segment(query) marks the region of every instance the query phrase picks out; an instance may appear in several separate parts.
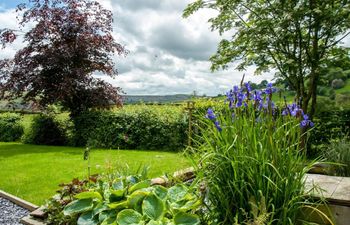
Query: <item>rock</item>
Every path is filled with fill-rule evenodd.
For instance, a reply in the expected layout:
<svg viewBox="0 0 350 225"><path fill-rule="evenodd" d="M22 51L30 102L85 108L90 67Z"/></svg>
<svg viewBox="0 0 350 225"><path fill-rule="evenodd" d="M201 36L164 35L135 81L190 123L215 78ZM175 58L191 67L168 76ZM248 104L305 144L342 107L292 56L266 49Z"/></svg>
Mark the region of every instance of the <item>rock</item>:
<svg viewBox="0 0 350 225"><path fill-rule="evenodd" d="M154 186L152 185L157 185L166 186L167 184L167 179L165 178L160 177L158 178L153 178L151 181L151 185Z"/></svg>
<svg viewBox="0 0 350 225"><path fill-rule="evenodd" d="M183 170L180 170L174 173L173 176L175 179L183 181L187 181L193 179L195 177L194 168L192 167L188 168L187 168Z"/></svg>

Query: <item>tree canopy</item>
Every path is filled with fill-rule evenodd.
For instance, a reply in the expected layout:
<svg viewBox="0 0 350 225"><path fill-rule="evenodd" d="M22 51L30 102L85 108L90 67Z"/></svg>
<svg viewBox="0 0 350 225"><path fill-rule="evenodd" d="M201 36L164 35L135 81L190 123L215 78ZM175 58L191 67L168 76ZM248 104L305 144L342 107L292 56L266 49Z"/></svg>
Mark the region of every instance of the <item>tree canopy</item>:
<svg viewBox="0 0 350 225"><path fill-rule="evenodd" d="M301 100L303 109L306 113L310 100L312 101L310 114L313 116L316 102L316 90L321 75L320 70L333 60L348 53L347 49L339 45L350 32L350 1L346 0L268 0L264 1L238 0L198 0L188 5L184 12L185 18L201 8L208 8L216 10L219 14L209 20L212 30L218 30L220 34L227 33L231 34L230 38L222 39L218 47L216 54L211 57L212 70L225 69L234 61L239 61L238 70L244 70L247 66L255 65L257 74L268 71L272 69L277 70L276 76L287 81L290 87L294 89Z"/></svg>
<svg viewBox="0 0 350 225"><path fill-rule="evenodd" d="M25 47L17 51L13 58L0 60L0 98L7 99L21 98L25 101L34 101L43 106L55 103L59 103L74 115L92 107L108 107L112 104L120 104L120 95L121 89L110 84L92 74L97 72L113 77L118 74L112 56L116 54L126 54L124 47L116 41L112 34L113 30L112 26L113 20L112 12L103 8L98 2L86 0L29 0L28 4L21 4L17 7L20 29L28 25L30 29L24 35ZM12 42L17 38L18 31L5 28L0 30L0 39L3 46Z"/></svg>

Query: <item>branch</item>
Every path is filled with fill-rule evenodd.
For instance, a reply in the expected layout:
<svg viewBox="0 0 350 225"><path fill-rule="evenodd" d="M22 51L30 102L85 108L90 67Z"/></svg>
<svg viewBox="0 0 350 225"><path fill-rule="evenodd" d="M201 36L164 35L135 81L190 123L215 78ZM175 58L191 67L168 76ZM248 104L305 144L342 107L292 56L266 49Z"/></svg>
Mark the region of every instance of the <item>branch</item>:
<svg viewBox="0 0 350 225"><path fill-rule="evenodd" d="M343 36L339 39L331 44L327 46L324 47L327 48L332 47L336 45L340 42L350 34L350 31L348 32Z"/></svg>

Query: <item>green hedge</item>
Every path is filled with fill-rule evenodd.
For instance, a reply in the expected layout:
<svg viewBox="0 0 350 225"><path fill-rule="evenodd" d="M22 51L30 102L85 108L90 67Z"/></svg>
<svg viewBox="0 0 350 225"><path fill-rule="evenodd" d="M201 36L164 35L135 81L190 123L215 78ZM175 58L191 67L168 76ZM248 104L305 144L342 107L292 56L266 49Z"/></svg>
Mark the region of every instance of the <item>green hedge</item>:
<svg viewBox="0 0 350 225"><path fill-rule="evenodd" d="M53 115L41 114L34 116L29 129L26 133L22 139L24 143L30 144L43 145L52 145L61 146L67 144L66 130L62 126Z"/></svg>
<svg viewBox="0 0 350 225"><path fill-rule="evenodd" d="M350 128L350 109L339 109L335 108L321 111L317 113L314 119L315 125L314 129L310 132L309 140L308 142L310 151L308 155L315 156L319 155L319 151L327 145L333 140L335 140L345 136L349 134Z"/></svg>
<svg viewBox="0 0 350 225"><path fill-rule="evenodd" d="M143 107L134 107L132 110L129 108L113 111L95 111L87 112L74 119L75 129L73 132L75 145L79 146L83 146L87 145L97 147L127 149L148 149L167 150L174 151L184 148L187 138L187 119L181 111L181 107L179 109L165 108L155 110L149 107Z"/></svg>
<svg viewBox="0 0 350 225"><path fill-rule="evenodd" d="M0 141L7 142L15 141L19 139L20 139L24 132L23 127L20 122L21 118L20 115L13 113L1 113L0 116Z"/></svg>

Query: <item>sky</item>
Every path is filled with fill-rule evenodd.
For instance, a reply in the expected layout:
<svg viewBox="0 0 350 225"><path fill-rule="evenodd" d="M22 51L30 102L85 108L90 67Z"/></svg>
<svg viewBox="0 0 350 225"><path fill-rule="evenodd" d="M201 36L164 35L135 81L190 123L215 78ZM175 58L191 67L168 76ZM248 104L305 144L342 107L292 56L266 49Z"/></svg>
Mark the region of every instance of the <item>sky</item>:
<svg viewBox="0 0 350 225"><path fill-rule="evenodd" d="M133 95L157 95L192 94L195 90L197 94L215 95L224 93L234 85L239 83L244 73L246 81L251 81L258 83L265 79L269 80L273 78L272 72L258 76L254 75L254 68L250 67L245 71L236 71L234 65L228 69L214 72L210 72L210 56L215 53L218 44L222 37L216 32L211 32L208 19L215 15L215 11L207 10L201 10L189 18L182 18L182 10L194 0L97 0L106 8L112 10L114 17L114 36L119 43L125 46L129 53L126 57L115 56L115 60L119 74L115 79L103 75L95 74L116 86L121 87L126 94ZM0 27L16 28L16 15L14 11L15 6L26 0L0 0ZM19 39L6 49L0 51L0 58L11 57L19 49L25 45Z"/></svg>

